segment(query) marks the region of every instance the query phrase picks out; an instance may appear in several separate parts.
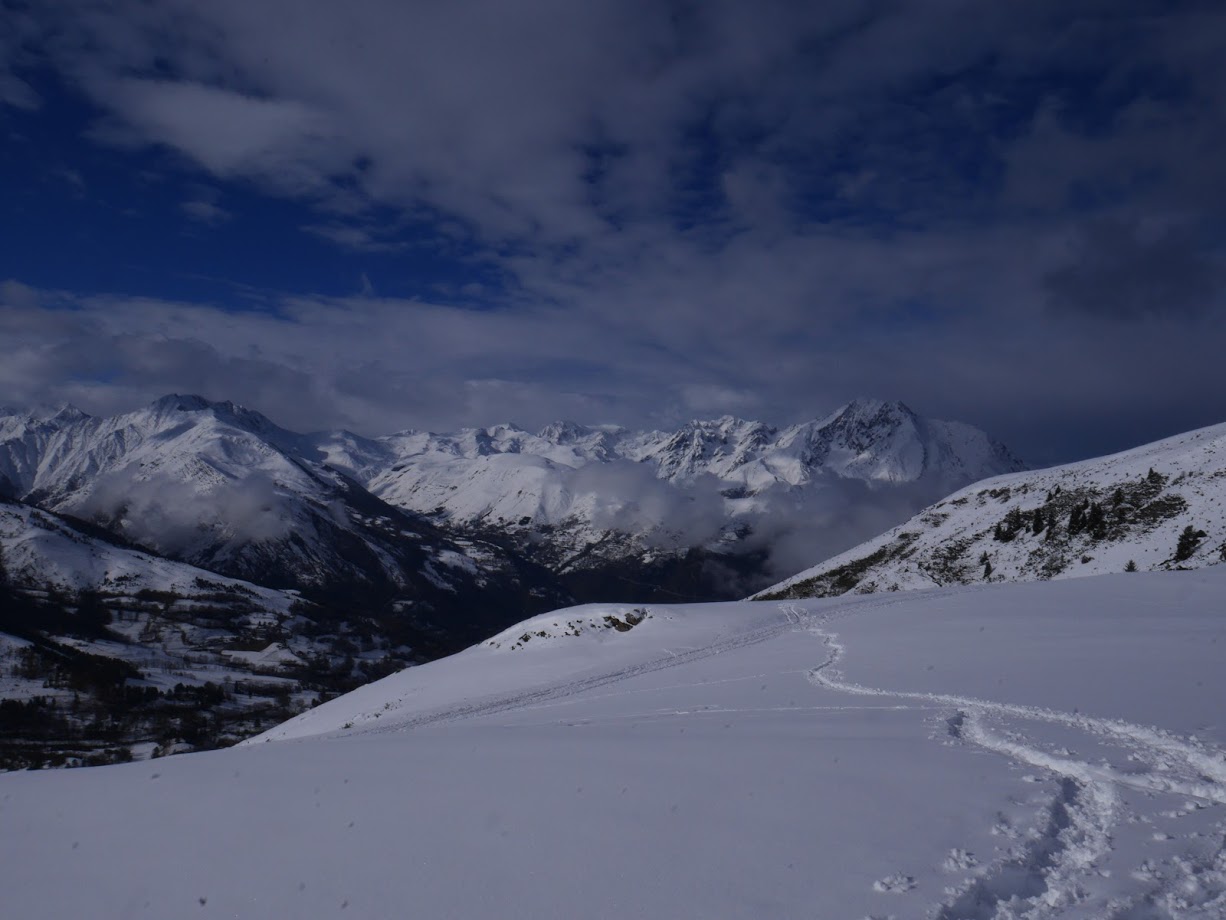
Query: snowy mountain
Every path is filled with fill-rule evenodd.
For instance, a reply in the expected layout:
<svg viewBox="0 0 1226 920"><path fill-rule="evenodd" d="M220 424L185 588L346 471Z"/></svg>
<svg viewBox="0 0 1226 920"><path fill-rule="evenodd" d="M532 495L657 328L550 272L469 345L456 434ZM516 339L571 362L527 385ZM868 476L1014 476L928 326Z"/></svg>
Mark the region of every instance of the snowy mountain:
<svg viewBox="0 0 1226 920"><path fill-rule="evenodd" d="M942 589L918 593L763 603L579 607L540 616L459 655L398 674L316 708L253 742L233 749L99 769L0 774L0 848L6 913L25 918L373 917L518 918L631 917L674 918L812 917L839 918L1217 920L1226 915L1226 668L1226 569Z"/></svg>
<svg viewBox="0 0 1226 920"><path fill-rule="evenodd" d="M882 535L805 571L757 595L771 599L918 589L957 584L1063 578L1114 572L1201 567L1226 563L1226 424L1183 434L1118 454L1054 468L997 477L958 491Z"/></svg>
<svg viewBox="0 0 1226 920"><path fill-rule="evenodd" d="M361 603L375 614L393 616L439 632L454 649L495 628L564 599L547 573L486 542L451 538L423 519L380 501L347 476L322 462L309 439L279 427L257 412L226 402L212 403L195 396L165 396L144 409L108 418L93 418L69 407L50 413L26 413L0 418L0 483L8 493L40 507L96 522L114 533L168 556L220 573L274 587L299 589L323 603Z"/></svg>
<svg viewBox="0 0 1226 920"><path fill-rule="evenodd" d="M286 431L252 410L189 396L168 396L137 412L100 420L71 409L0 416L0 489L46 508L89 518L165 554L238 577L310 591L327 584L351 592L397 594L426 611L447 607L439 592L457 591L475 573L511 586L521 605L495 627L542 608L530 592L557 592L549 576L521 561L525 558L555 573L573 596L741 597L779 572L791 571L818 548L841 549L898 521L949 490L984 476L1023 468L1008 450L971 426L923 419L902 404L859 399L825 418L781 430L729 417L692 423L675 432L640 432L559 422L533 434L509 424L444 434L411 431L374 440L343 431L304 435Z"/></svg>
<svg viewBox="0 0 1226 920"><path fill-rule="evenodd" d="M708 477L731 499L761 497L775 490L818 489L833 477L882 484L929 482L938 488L1024 468L1003 446L972 426L923 419L902 404L860 399L821 419L781 430L731 417L693 422L674 432L632 432L615 427L587 428L571 423L556 423L533 435L510 424L446 434L406 432L373 442L336 438L316 442L335 466L350 471L380 497L399 506L465 523L488 522L513 529L577 519L600 521L599 485L572 474L598 464L615 465L619 461L643 465L656 479L687 487ZM732 515L755 505L731 505Z"/></svg>
<svg viewBox="0 0 1226 920"><path fill-rule="evenodd" d="M287 592L265 588L143 552L120 543L101 530L27 505L0 499L0 768L107 762L151 753L228 745L326 698L421 659L413 648L391 646L362 610L324 607Z"/></svg>
<svg viewBox="0 0 1226 920"><path fill-rule="evenodd" d="M762 577L763 569L787 571L793 563L792 545L844 547L882 529L952 489L984 477L1024 468L1005 447L969 425L923 419L902 404L865 399L850 403L825 418L782 429L730 417L693 422L674 432L636 432L609 426L591 428L567 422L554 423L534 434L509 424L445 434L406 432L372 441L341 432L316 437L312 442L331 466L346 472L383 500L455 526L496 533L563 576L574 593L623 593L677 577L676 589L710 596L714 581ZM629 584L628 568L638 572L638 584Z"/></svg>

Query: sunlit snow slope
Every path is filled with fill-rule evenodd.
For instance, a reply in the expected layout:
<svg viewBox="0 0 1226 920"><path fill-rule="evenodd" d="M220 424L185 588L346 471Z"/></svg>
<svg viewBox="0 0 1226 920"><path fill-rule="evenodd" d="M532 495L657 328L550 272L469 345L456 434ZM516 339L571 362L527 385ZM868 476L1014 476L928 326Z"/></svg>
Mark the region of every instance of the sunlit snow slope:
<svg viewBox="0 0 1226 920"><path fill-rule="evenodd" d="M956 492L884 534L802 572L757 595L766 598L803 597L918 589L961 584L1073 577L1131 570L1195 568L1226 563L1226 428L1225 424L1193 431L1113 455L1062 466L987 479Z"/></svg>
<svg viewBox="0 0 1226 920"><path fill-rule="evenodd" d="M0 915L17 917L309 917L572 918L576 917L1219 918L1226 915L1226 667L1226 569L832 599L714 605L572 608L533 619L457 656L397 674L301 716L244 747L118 767L0 776Z"/></svg>

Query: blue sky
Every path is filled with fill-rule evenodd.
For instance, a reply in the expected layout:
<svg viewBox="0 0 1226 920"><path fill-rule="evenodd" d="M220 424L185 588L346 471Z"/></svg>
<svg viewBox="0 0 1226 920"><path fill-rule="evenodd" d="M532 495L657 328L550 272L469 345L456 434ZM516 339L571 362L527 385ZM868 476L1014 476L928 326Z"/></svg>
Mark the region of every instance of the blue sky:
<svg viewBox="0 0 1226 920"><path fill-rule="evenodd" d="M815 416L858 394L905 400L920 412L985 426L1034 463L1081 457L1226 418L1216 365L1226 339L1222 291L1226 121L1226 17L1214 3L759 2L627 0L427 3L242 0L126 2L43 0L8 7L0 32L0 331L8 358L0 372L0 403L71 401L94 413L130 408L173 390L244 402L297 429L347 426L367 433L565 418L665 427L691 417L731 413L783 424Z"/></svg>

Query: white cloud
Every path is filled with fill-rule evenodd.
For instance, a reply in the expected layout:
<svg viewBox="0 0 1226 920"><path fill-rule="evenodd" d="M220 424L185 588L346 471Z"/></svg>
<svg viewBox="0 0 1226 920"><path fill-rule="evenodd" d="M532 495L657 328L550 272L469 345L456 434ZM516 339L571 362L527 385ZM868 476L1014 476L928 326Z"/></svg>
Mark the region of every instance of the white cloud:
<svg viewBox="0 0 1226 920"><path fill-rule="evenodd" d="M421 222L506 284L464 287L473 310L378 298L272 298L271 313L233 313L207 306L35 292L4 318L20 374L4 370L11 392L74 391L103 405L180 389L241 399L299 427L341 423L369 430L570 416L583 420L658 423L729 410L790 422L864 391L904 399L931 414L961 417L1017 439L1029 457L1112 436L1181 419L1204 421L1226 403L1210 373L1225 338L1221 292L1199 284L1186 299L1211 301L1176 318L1146 309L1114 310L1103 278L1121 277L1109 256L1131 250L1092 239L1093 222L1107 217L1131 228L1164 214L1187 232L1187 251L1158 252L1145 276L1223 262L1217 224L1226 178L1218 152L1226 138L1220 13L1095 4L1070 14L1066 3L993 4L729 3L676 4L654 0L460 0L444 4L315 0L168 0L120 6L45 0L48 58L109 113L97 137L171 149L214 181L301 199L318 212L303 228L351 252L387 257L403 244L397 230ZM1046 309L1068 238L1103 256L1102 272L1072 277L1081 316ZM1122 99L1156 73L1166 91ZM1111 436L1075 421L1089 411ZM1137 362L1160 381L1142 384ZM352 258L349 278L370 266ZM1172 289L1160 276L1147 290Z"/></svg>
<svg viewBox="0 0 1226 920"><path fill-rule="evenodd" d="M326 116L297 100L263 98L195 82L126 78L103 82L96 90L110 105L118 120L100 129L101 137L122 143L148 142L174 148L217 177L256 176L282 189L301 193L324 183L329 168L340 168L339 153L328 146L333 131Z"/></svg>
<svg viewBox="0 0 1226 920"><path fill-rule="evenodd" d="M180 206L186 215L193 220L209 225L218 225L229 220L233 215L228 211L213 202L206 199L193 199L183 202Z"/></svg>

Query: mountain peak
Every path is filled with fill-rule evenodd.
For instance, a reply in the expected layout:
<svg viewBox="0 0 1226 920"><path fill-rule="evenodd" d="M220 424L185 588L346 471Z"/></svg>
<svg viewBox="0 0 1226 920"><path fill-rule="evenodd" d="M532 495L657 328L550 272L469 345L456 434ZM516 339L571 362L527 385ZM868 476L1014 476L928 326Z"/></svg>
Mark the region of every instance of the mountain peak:
<svg viewBox="0 0 1226 920"><path fill-rule="evenodd" d="M226 423L258 434L283 436L291 434L278 426L261 413L229 401L214 402L196 394L169 394L156 400L147 407L148 411L160 417L174 413L210 412L217 418Z"/></svg>
<svg viewBox="0 0 1226 920"><path fill-rule="evenodd" d="M569 420L559 420L542 427L537 436L543 439L559 445L574 443L593 434L593 429Z"/></svg>
<svg viewBox="0 0 1226 920"><path fill-rule="evenodd" d="M870 397L857 397L836 411L833 415L838 418L854 418L871 420L875 422L883 421L890 418L916 418L915 413L904 403L898 400L888 401Z"/></svg>
<svg viewBox="0 0 1226 920"><path fill-rule="evenodd" d="M198 395L190 394L168 394L152 402L148 408L152 411L160 413L181 411L183 412L200 411L214 407L213 403Z"/></svg>

